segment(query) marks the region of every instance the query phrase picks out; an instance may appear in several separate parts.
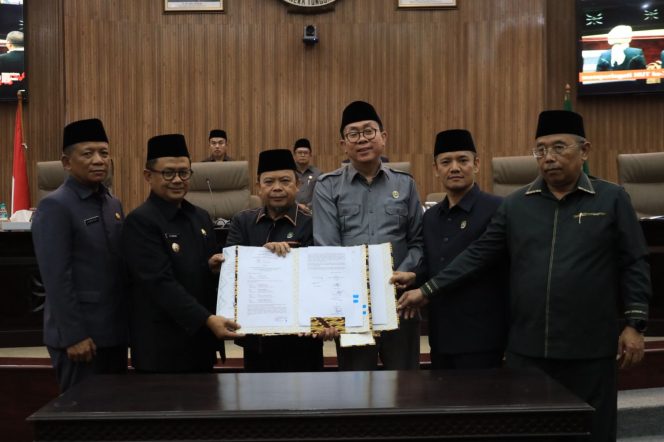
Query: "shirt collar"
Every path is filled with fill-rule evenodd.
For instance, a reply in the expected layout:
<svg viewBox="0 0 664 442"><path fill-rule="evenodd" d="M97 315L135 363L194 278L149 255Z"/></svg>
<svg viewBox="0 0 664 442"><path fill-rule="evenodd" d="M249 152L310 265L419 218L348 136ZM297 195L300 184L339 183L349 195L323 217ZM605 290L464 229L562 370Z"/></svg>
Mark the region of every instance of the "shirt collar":
<svg viewBox="0 0 664 442"><path fill-rule="evenodd" d="M300 172L299 169L296 169L297 172L301 175L311 174L314 172L313 168L314 167L310 164L304 171Z"/></svg>
<svg viewBox="0 0 664 442"><path fill-rule="evenodd" d="M530 185L526 191L526 195L540 194L544 191L550 192L546 183L540 174ZM596 193L590 179L586 174L582 172L577 182L576 187L576 191L581 191L593 195Z"/></svg>
<svg viewBox="0 0 664 442"><path fill-rule="evenodd" d="M366 178L359 173L359 171L353 167L352 163L349 162L346 167L347 167L348 181L351 182L357 178L366 181ZM374 179L378 179L382 175L386 177L389 181L390 175L392 172L385 164L381 162L377 173Z"/></svg>
<svg viewBox="0 0 664 442"><path fill-rule="evenodd" d="M184 199L179 207L174 203L165 200L157 195L153 192L150 192L149 199L157 208L164 216L166 219L170 220L174 218L180 210L187 212L191 212L195 210L193 205Z"/></svg>
<svg viewBox="0 0 664 442"><path fill-rule="evenodd" d="M458 207L465 212L470 213L474 205L478 198L480 191L479 187L475 182L472 187L462 198L454 207ZM446 213L450 210L449 203L449 198L446 196L443 201L440 205L440 210Z"/></svg>
<svg viewBox="0 0 664 442"><path fill-rule="evenodd" d="M97 191L90 187L85 185L70 175L65 179L65 184L73 190L78 195L80 199L86 199L96 194L103 195L111 195L107 187L100 183Z"/></svg>
<svg viewBox="0 0 664 442"><path fill-rule="evenodd" d="M287 212L282 218L290 222L293 226L297 226L297 217L299 210L298 205L295 203L289 208ZM256 225L264 219L274 222L275 221L269 215L265 206L263 206L259 211L256 218Z"/></svg>

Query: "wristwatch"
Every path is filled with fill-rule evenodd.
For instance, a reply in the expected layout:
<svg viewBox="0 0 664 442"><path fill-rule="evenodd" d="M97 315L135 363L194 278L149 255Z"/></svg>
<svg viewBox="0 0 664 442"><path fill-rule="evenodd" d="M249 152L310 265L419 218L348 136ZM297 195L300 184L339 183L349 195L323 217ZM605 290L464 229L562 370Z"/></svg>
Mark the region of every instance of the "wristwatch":
<svg viewBox="0 0 664 442"><path fill-rule="evenodd" d="M627 318L625 322L627 326L629 326L633 328L640 333L642 333L646 331L647 327L647 320L643 319Z"/></svg>

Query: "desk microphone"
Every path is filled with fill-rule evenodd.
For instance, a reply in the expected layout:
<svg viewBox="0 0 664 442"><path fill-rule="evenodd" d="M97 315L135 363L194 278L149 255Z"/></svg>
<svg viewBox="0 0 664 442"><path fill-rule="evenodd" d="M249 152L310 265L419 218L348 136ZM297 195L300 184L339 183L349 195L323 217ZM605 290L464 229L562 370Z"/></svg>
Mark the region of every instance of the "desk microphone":
<svg viewBox="0 0 664 442"><path fill-rule="evenodd" d="M210 179L206 177L206 182L209 192L210 200L213 210L213 216L215 224L216 224L217 218L216 210L216 206L214 202L213 195L211 187Z"/></svg>
<svg viewBox="0 0 664 442"><path fill-rule="evenodd" d="M211 184L210 179L206 177L206 182L209 192L210 200L213 210L213 224L216 229L224 228L230 222L227 220L222 218L218 218L216 211L216 206L214 202L213 193L211 188Z"/></svg>

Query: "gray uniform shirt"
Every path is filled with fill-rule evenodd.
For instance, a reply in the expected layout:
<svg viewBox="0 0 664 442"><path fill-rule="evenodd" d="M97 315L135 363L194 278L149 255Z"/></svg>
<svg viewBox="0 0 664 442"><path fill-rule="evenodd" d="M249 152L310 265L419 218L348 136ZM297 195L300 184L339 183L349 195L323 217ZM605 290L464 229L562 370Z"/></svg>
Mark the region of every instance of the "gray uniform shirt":
<svg viewBox="0 0 664 442"><path fill-rule="evenodd" d="M423 214L414 180L409 174L392 169L383 164L371 184L350 164L341 168L320 176L314 190L313 213L314 244L322 246L351 246L365 244L377 244L388 242L392 244L395 269L401 271L415 271L420 264L423 254L422 222Z"/></svg>
<svg viewBox="0 0 664 442"><path fill-rule="evenodd" d="M320 170L314 166L310 165L302 172L296 169L296 174L299 180L298 192L296 196L296 202L311 205L315 185L318 178L321 174Z"/></svg>

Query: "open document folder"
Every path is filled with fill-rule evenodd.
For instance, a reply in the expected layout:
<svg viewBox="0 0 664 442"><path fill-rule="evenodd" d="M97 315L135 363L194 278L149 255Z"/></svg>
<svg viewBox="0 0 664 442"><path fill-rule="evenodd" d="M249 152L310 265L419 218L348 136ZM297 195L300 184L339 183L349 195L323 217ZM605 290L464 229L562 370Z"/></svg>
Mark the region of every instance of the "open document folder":
<svg viewBox="0 0 664 442"><path fill-rule="evenodd" d="M334 325L345 334L369 334L373 331L392 330L398 328L394 285L388 284L392 273L391 245L386 243L378 245L343 247L312 247L293 249L286 257L279 257L263 247L234 246L223 249L225 261L221 269L217 306L217 314L230 318L241 324L243 334L291 334L312 331L312 327Z"/></svg>

